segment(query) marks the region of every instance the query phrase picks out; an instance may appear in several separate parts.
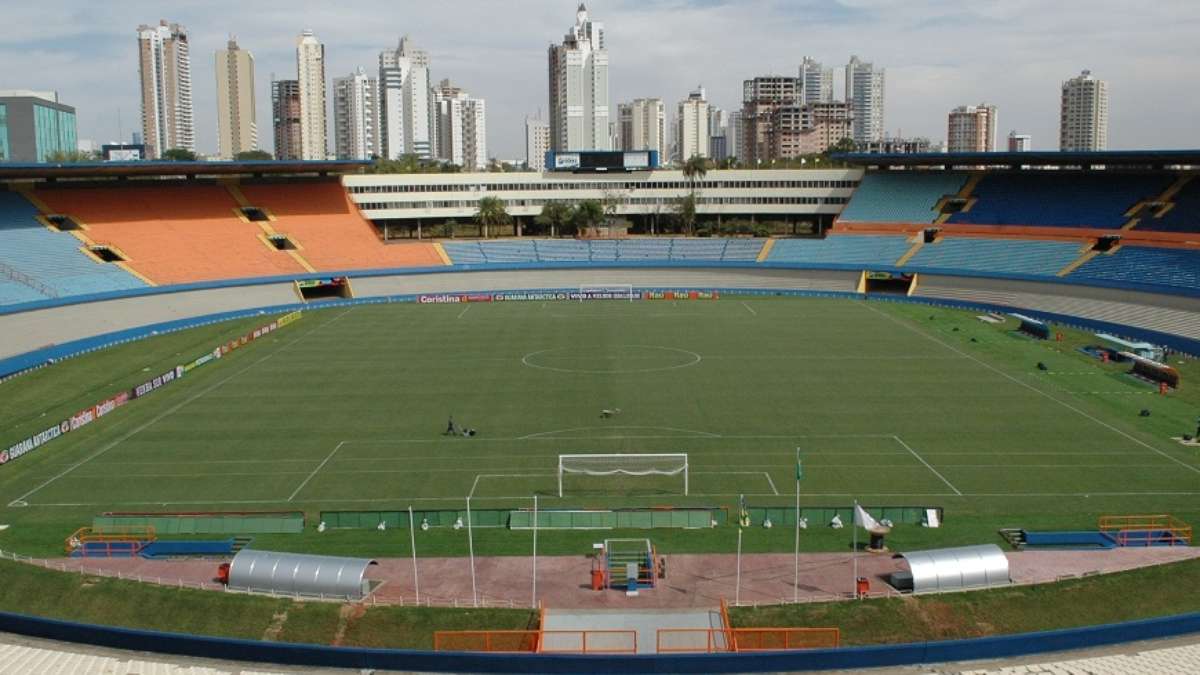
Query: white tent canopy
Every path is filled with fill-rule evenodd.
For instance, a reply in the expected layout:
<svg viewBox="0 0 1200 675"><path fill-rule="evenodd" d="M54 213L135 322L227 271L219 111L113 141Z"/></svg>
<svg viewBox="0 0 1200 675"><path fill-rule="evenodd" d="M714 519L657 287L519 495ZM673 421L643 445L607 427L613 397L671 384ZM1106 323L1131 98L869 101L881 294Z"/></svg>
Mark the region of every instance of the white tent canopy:
<svg viewBox="0 0 1200 675"><path fill-rule="evenodd" d="M912 578L912 589L914 593L948 591L1010 584L1008 559L998 545L992 544L970 546L903 553L896 556L904 559L910 567Z"/></svg>

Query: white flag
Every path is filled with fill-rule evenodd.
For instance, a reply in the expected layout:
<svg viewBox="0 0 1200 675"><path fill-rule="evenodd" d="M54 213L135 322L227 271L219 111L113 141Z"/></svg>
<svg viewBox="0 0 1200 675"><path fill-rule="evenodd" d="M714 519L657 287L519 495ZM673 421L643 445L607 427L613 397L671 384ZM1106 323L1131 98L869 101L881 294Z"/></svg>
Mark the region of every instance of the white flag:
<svg viewBox="0 0 1200 675"><path fill-rule="evenodd" d="M859 505L856 504L854 514L854 525L863 527L869 531L879 528L879 524L868 512Z"/></svg>

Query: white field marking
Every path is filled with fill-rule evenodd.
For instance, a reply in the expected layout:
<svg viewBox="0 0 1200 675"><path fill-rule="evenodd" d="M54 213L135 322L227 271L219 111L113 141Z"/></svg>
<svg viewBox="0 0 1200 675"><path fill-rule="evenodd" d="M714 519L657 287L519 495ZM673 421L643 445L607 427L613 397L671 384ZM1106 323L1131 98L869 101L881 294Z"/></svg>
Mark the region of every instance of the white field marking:
<svg viewBox="0 0 1200 675"><path fill-rule="evenodd" d="M962 497L962 492L959 490L939 472L935 469L913 449L898 436L893 436L894 439L910 453L922 464L958 495Z"/></svg>
<svg viewBox="0 0 1200 675"><path fill-rule="evenodd" d="M468 303L461 312L457 315L456 319L461 319L467 312L471 307L472 306Z"/></svg>
<svg viewBox="0 0 1200 675"><path fill-rule="evenodd" d="M311 480L334 456L344 445L344 441L338 443L325 459L311 472L308 475L292 493L286 501L291 502L296 496Z"/></svg>
<svg viewBox="0 0 1200 675"><path fill-rule="evenodd" d="M809 361L834 361L838 360L857 361L951 361L963 360L962 356L906 355L902 354L890 355L863 355L859 356L847 355L835 355L825 356L800 354L798 355L781 355L769 356L747 355L706 355L704 359L717 360L724 360L753 361L757 360L768 361L800 360Z"/></svg>
<svg viewBox="0 0 1200 675"><path fill-rule="evenodd" d="M744 301L740 301L741 305L754 316L757 316L757 312L752 308Z"/></svg>
<svg viewBox="0 0 1200 675"><path fill-rule="evenodd" d="M771 476L767 471L763 471L762 473L766 478L772 490L777 497L780 494L775 485Z"/></svg>
<svg viewBox="0 0 1200 675"><path fill-rule="evenodd" d="M345 439L346 444L397 444L420 443L447 443L458 442L476 444L489 442L538 441L549 441L560 440L555 436L546 437L545 434L565 433L573 430L566 429L539 433L518 437L457 439L449 440L440 438L422 439ZM707 432L691 432L716 438L735 439L790 439L813 438L892 438L894 434L887 433L855 434L787 434L765 435L723 435ZM622 435L618 436L580 437L585 440L640 439L672 439L687 438L675 435L666 436L660 435ZM585 427L584 429L605 427Z"/></svg>
<svg viewBox="0 0 1200 675"><path fill-rule="evenodd" d="M1040 395L1145 448L1154 452L1187 469L1196 473L1200 473L1200 468L1187 463L1121 430L1066 402L1059 399L1044 391L1025 382L982 360L932 336L927 333L869 305L865 304L868 309L951 351L964 356L993 372L1016 384Z"/></svg>
<svg viewBox="0 0 1200 675"><path fill-rule="evenodd" d="M10 504L26 500L34 494L72 472L79 467L101 456L110 450L200 398L214 391L235 378L291 347L315 332L337 321L353 310L353 306L341 314L297 337L285 345L267 354L238 371L224 378L173 406L127 433L108 443L95 452L81 460L17 498Z"/></svg>
<svg viewBox="0 0 1200 675"><path fill-rule="evenodd" d="M633 374L668 371L694 366L700 363L703 358L700 354L689 350L653 345L612 345L616 347L632 347L654 349L688 355L693 359L685 363L658 367L634 369L612 370L597 370L562 368L537 364L530 362L531 358L551 352L564 351L570 348L556 348L532 352L524 355L521 359L522 364L531 368L571 374ZM632 360L644 360L650 357L632 357ZM624 358L622 357L608 357L612 358Z"/></svg>
<svg viewBox="0 0 1200 675"><path fill-rule="evenodd" d="M953 497L960 496L966 498L1015 498L1024 499L1034 497L1063 498L1116 497L1153 497L1200 496L1200 491L1168 491L1160 492L1017 493L968 493L961 495L946 492L942 493L821 493L807 492L801 493L807 497L850 497L871 498L896 497ZM37 507L111 507L126 506L241 505L251 504L284 505L288 503L282 499L261 499L257 500L211 500L155 501L50 503L31 505ZM462 502L463 497L416 497L395 496L382 498L353 498L316 500L323 504L342 503L388 503L395 504L408 501L449 502ZM692 497L735 497L739 494L755 497L776 496L770 493L691 493ZM479 498L492 501L513 500L529 500L530 494ZM558 497L542 493L543 497Z"/></svg>
<svg viewBox="0 0 1200 675"><path fill-rule="evenodd" d="M481 478L532 478L547 477L554 478L557 474L477 474L472 486L471 490L468 495L469 498L473 498L477 486ZM499 497L488 497L488 499L508 499ZM528 498L527 494L524 498Z"/></svg>
<svg viewBox="0 0 1200 675"><path fill-rule="evenodd" d="M551 436L562 433L570 433L580 431L587 431L597 429L607 430L632 429L644 429L649 430L672 431L706 437L721 438L719 434L697 430L686 429L670 427L648 426L637 426L615 425L613 426L592 426L548 431L530 434L520 437L514 440L529 440L547 436ZM609 436L612 438L619 438L615 436Z"/></svg>

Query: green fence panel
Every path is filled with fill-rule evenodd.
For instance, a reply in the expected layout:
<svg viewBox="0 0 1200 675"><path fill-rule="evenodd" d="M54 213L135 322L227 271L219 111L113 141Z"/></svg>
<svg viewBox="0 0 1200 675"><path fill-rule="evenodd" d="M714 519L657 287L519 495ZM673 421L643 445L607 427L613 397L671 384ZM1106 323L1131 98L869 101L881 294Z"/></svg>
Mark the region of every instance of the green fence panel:
<svg viewBox="0 0 1200 675"><path fill-rule="evenodd" d="M935 509L941 516L944 510L940 507L924 506L869 506L862 506L877 520L889 520L898 525L903 524L918 525L924 521L927 509ZM838 515L847 528L853 525L854 509L852 505L843 507L801 507L800 512L801 516L806 518L810 527L827 526ZM795 507L750 507L747 509L753 525L761 525L768 517L775 526L794 526L796 522L795 517Z"/></svg>

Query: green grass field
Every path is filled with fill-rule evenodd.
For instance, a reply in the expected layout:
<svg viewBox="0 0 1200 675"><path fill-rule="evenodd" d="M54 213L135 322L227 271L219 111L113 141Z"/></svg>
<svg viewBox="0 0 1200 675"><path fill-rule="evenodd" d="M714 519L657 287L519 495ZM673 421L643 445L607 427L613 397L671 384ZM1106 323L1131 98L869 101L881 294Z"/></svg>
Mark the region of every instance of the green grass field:
<svg viewBox="0 0 1200 675"><path fill-rule="evenodd" d="M726 297L718 301L577 302L361 306L308 312L301 321L0 468L0 548L44 555L60 551L64 537L102 511L304 509L313 526L321 509L461 508L468 494L474 509L527 506L536 493L542 508L677 505L732 506L740 493L753 505L794 503L796 449L804 460L802 504L929 505L945 508L945 528L896 528L894 549L995 541L997 527L1087 528L1102 514L1171 513L1193 522L1200 513L1200 457L1168 438L1194 429L1200 399L1191 389L1200 374L1194 362L1183 362L1184 388L1170 396L1073 350L1088 337L1069 330L1063 343L1033 341L976 320L971 313L888 303L824 299ZM193 357L263 321L254 319L158 337L71 360L0 384L0 444L7 446L90 403ZM651 453L689 453L691 495L683 498L681 477L567 478L565 498L557 497L556 463L559 453ZM409 537L371 531L314 532L259 537L256 547L380 556L406 554ZM730 550L735 529L653 532L660 551ZM529 532L477 531L477 555L527 552ZM423 531L417 541L422 554L466 554L465 532ZM538 545L546 553L583 553L594 532L543 532ZM791 531L751 529L746 550L791 550ZM805 533L806 549L846 548L848 536L817 526ZM449 415L480 433L470 438L442 436ZM622 412L602 420L603 408Z"/></svg>

